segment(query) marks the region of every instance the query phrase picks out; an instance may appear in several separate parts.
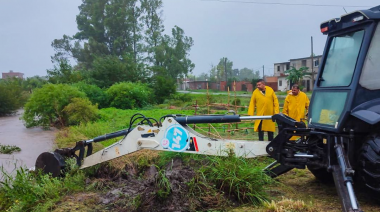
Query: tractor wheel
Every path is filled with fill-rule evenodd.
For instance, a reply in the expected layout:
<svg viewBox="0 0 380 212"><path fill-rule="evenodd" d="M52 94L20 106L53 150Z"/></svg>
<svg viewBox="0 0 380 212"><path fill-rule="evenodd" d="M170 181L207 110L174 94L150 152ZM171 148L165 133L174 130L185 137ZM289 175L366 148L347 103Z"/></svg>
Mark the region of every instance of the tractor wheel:
<svg viewBox="0 0 380 212"><path fill-rule="evenodd" d="M372 135L374 136L369 136L363 145L360 152L357 173L358 171L358 177L361 183L362 183L373 191L380 193L380 135Z"/></svg>
<svg viewBox="0 0 380 212"><path fill-rule="evenodd" d="M332 173L329 172L325 169L327 168L321 168L312 166L308 166L308 168L312 174L316 177L316 179L323 183L332 183L334 182Z"/></svg>

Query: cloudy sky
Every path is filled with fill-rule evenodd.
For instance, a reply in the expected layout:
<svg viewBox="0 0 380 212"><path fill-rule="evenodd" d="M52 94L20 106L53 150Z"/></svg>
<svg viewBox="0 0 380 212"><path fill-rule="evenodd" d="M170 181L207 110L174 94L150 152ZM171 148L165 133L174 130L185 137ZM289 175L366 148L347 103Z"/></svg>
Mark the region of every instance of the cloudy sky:
<svg viewBox="0 0 380 212"><path fill-rule="evenodd" d="M216 65L221 57L226 57L234 62L234 68L242 68L246 67L261 71L264 64L266 75L273 75L273 63L286 61L290 59L310 56L310 36L314 37L314 53L318 55L323 53L326 36L321 34L319 26L321 22L340 16L345 13L360 9L366 9L380 4L378 0L355 1L351 0L163 0L164 5L163 12L164 23L167 35L176 24L184 30L186 35L193 38L194 44L190 53L190 58L196 65L193 73L197 75L203 72L208 72L212 64ZM0 0L0 72L7 72L11 70L24 73L27 78L35 75L46 76L46 70L53 67L49 57L55 53L50 45L53 39L61 38L63 34L74 35L77 31L75 18L79 12L78 7L82 2L78 0Z"/></svg>

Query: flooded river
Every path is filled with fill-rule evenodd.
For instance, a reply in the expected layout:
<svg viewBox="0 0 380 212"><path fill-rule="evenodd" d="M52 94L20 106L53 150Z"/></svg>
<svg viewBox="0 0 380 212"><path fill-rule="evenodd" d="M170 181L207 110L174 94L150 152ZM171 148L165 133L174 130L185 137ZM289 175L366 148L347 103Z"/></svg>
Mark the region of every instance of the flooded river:
<svg viewBox="0 0 380 212"><path fill-rule="evenodd" d="M36 159L40 153L48 151L52 151L54 147L54 139L56 130L43 130L40 128L31 128L27 129L19 119L23 111L19 110L16 115L11 116L7 117L0 117L0 144L5 145L13 145L17 146L21 148L20 152L13 153L9 155L0 153L0 165L3 165L7 172L11 172L15 169L15 164L18 166L23 166L30 167L34 166Z"/></svg>

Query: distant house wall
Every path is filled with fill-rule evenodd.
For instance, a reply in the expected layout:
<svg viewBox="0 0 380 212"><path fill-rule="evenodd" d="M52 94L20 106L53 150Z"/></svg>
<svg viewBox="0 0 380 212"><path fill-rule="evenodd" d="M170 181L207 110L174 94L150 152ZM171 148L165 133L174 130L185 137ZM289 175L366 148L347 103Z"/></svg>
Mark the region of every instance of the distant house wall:
<svg viewBox="0 0 380 212"><path fill-rule="evenodd" d="M286 62L282 63L275 63L274 66L274 76L279 76L284 75L284 73L285 71L290 69L290 62Z"/></svg>
<svg viewBox="0 0 380 212"><path fill-rule="evenodd" d="M208 85L208 89L210 90L214 90L227 91L226 81L222 81L219 83L215 82L201 81L190 81L192 82L187 82L188 86L189 89L192 90L207 89L207 83ZM238 81L240 82L235 82L235 90L238 91L243 91L252 92L254 88L251 82L243 81ZM232 84L232 85L229 89L232 93L234 90L234 84Z"/></svg>
<svg viewBox="0 0 380 212"><path fill-rule="evenodd" d="M287 81L286 77L282 76L284 77L278 77L278 91L285 91L291 89L289 88L290 86L288 83L288 79Z"/></svg>
<svg viewBox="0 0 380 212"><path fill-rule="evenodd" d="M2 73L2 79L11 78L15 77L18 78L23 79L23 75L25 74L18 72L9 71L8 73Z"/></svg>
<svg viewBox="0 0 380 212"><path fill-rule="evenodd" d="M322 58L322 54L317 56L312 57L314 58L309 57L293 59L290 59L289 62L279 63L274 63L274 76L278 76L278 90L282 90L287 89L286 86L290 87L290 83L284 83L286 74L283 72L290 69L293 67L297 68L295 69L299 69L302 67L308 67L308 73L312 73L312 67L313 65L313 70L315 74L314 79L316 78ZM306 91L314 90L313 89L313 85L311 84L312 78L311 80L311 75L306 75L301 79L300 86L303 86ZM282 83L279 83L281 79Z"/></svg>
<svg viewBox="0 0 380 212"><path fill-rule="evenodd" d="M277 91L278 89L278 83L277 81L278 77L276 76L272 76L274 77L265 77L265 81L267 86L271 87L274 91Z"/></svg>

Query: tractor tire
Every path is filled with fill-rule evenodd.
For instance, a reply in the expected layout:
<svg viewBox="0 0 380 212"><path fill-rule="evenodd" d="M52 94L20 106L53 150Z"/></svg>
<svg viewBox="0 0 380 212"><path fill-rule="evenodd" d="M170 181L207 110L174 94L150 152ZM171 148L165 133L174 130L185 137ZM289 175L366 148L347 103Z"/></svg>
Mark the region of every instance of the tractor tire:
<svg viewBox="0 0 380 212"><path fill-rule="evenodd" d="M369 136L361 148L359 158L358 169L357 169L359 181L366 187L380 195L380 135L372 135L374 136Z"/></svg>
<svg viewBox="0 0 380 212"><path fill-rule="evenodd" d="M319 181L323 183L328 183L326 184L334 183L334 181L332 173L329 172L325 169L327 168L322 168L311 166L307 166L307 167L310 171L316 178Z"/></svg>

